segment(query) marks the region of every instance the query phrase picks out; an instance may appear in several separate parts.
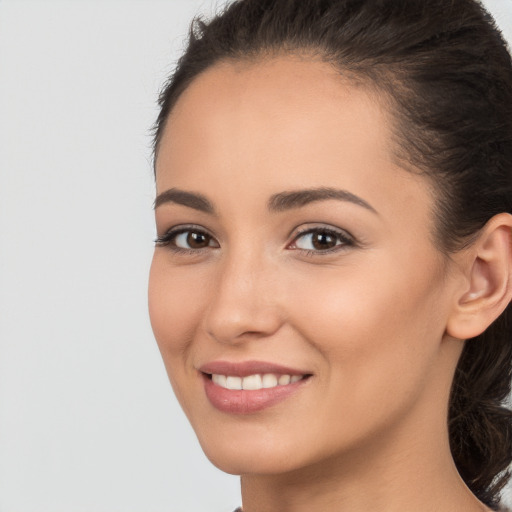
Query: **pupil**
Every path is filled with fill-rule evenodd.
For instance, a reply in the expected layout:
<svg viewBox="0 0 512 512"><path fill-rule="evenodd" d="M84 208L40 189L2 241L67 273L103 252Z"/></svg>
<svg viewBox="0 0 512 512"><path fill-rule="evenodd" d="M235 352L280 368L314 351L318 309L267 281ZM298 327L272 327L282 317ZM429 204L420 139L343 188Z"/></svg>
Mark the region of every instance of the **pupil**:
<svg viewBox="0 0 512 512"><path fill-rule="evenodd" d="M313 238L312 242L315 249L328 249L335 246L336 241L333 236L327 233L317 233Z"/></svg>
<svg viewBox="0 0 512 512"><path fill-rule="evenodd" d="M200 248L208 246L208 242L209 242L207 235L201 233L191 232L190 232L187 237L187 244L192 248Z"/></svg>

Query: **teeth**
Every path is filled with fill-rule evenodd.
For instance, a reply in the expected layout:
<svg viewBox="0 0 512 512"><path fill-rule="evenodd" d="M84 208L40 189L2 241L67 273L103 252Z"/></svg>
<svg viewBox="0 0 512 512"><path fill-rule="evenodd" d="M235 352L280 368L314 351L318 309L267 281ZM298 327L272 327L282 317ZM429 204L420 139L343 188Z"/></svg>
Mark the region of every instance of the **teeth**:
<svg viewBox="0 0 512 512"><path fill-rule="evenodd" d="M291 376L289 375L281 375L278 380L278 384L281 385L285 385L289 384L291 380Z"/></svg>
<svg viewBox="0 0 512 512"><path fill-rule="evenodd" d="M226 381L227 379L225 375L213 374L212 377L213 382L218 385L225 388L226 386Z"/></svg>
<svg viewBox="0 0 512 512"><path fill-rule="evenodd" d="M262 378L262 382L263 388L269 388L276 387L278 384L278 380L276 376L272 374L264 374Z"/></svg>
<svg viewBox="0 0 512 512"><path fill-rule="evenodd" d="M286 375L264 374L256 374L243 377L212 374L212 381L217 385L224 388L232 390L257 390L286 385L297 382L303 378L303 375Z"/></svg>
<svg viewBox="0 0 512 512"><path fill-rule="evenodd" d="M242 388L242 379L241 377L233 376L227 376L226 381L226 387L227 389L236 390L241 390Z"/></svg>
<svg viewBox="0 0 512 512"><path fill-rule="evenodd" d="M244 390L257 390L262 388L262 379L261 375L257 374L256 375L252 375L244 377L242 381L242 386Z"/></svg>

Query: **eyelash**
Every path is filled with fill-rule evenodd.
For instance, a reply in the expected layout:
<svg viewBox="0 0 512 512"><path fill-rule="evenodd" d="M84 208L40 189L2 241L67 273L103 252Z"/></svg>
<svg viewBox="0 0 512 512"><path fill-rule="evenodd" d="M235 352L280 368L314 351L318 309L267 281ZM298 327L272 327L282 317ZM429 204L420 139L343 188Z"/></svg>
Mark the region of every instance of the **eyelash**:
<svg viewBox="0 0 512 512"><path fill-rule="evenodd" d="M332 248L321 250L295 249L300 251L307 256L319 256L331 254L347 248L356 246L356 242L353 236L346 231L329 227L317 226L319 227L312 227L303 229L296 233L291 244L295 246L298 240L306 235L317 233L319 233L333 237L338 243Z"/></svg>
<svg viewBox="0 0 512 512"><path fill-rule="evenodd" d="M291 243L287 245L287 249L291 244L296 246L297 241L309 234L320 233L334 238L338 243L332 248L321 250L303 249L295 247L295 250L301 251L305 256L316 256L330 254L347 248L357 246L356 241L352 235L345 231L327 227L320 226L316 227L306 228L296 233ZM186 255L196 255L213 246L198 248L192 248L186 249L175 245L175 240L180 234L187 233L193 233L206 236L214 240L216 239L201 227L192 225L187 225L179 227L172 228L162 235L157 237L154 241L157 247L167 247L174 252Z"/></svg>
<svg viewBox="0 0 512 512"><path fill-rule="evenodd" d="M157 237L154 241L157 247L167 247L171 250L177 253L195 255L210 247L192 249L191 248L187 249L176 246L174 242L179 235L185 233L194 233L206 236L212 239L215 238L206 231L198 226L192 225L184 225L176 228L172 228L162 235Z"/></svg>

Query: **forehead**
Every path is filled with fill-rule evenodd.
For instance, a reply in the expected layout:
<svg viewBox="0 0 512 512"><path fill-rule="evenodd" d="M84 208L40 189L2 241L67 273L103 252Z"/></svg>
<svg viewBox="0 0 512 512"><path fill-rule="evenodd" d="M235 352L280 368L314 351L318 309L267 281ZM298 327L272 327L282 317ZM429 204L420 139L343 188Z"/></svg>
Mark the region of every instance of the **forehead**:
<svg viewBox="0 0 512 512"><path fill-rule="evenodd" d="M298 56L290 55L249 61L224 61L209 68L193 80L181 95L170 114L164 134L165 145L181 143L187 136L205 134L209 131L221 133L233 143L238 142L249 129L256 128L260 132L251 134L254 143L270 143L286 133L291 138L316 132L319 137L326 137L328 128L335 128L336 121L350 121L354 133L361 129L367 132L370 127L375 140L380 146L387 145L389 117L375 91L360 81L351 81L327 63ZM260 122L266 123L273 131L260 131Z"/></svg>
<svg viewBox="0 0 512 512"><path fill-rule="evenodd" d="M203 191L206 183L223 183L223 193L243 195L243 191L263 202L273 193L304 187L336 186L373 201L376 208L387 207L386 203L407 200L417 204L420 199L430 212L430 197L426 181L398 166L393 155L392 120L381 98L369 86L349 80L327 63L295 56L284 56L260 61L223 62L211 67L193 81L179 99L169 119L163 135L156 164L158 192L174 187Z"/></svg>
<svg viewBox="0 0 512 512"><path fill-rule="evenodd" d="M376 97L371 98L371 91L375 92L368 81L352 79L329 64L309 56L289 54L285 55L242 60L224 60L207 69L192 81L179 98L172 112L172 118L177 119L185 107L190 114L196 106L198 113L206 107L210 115L219 110L225 115L227 106L233 111L237 111L246 106L258 107L262 114L266 112L269 104L288 114L302 114L323 109L328 102L332 106L350 97L353 102L358 91L358 101L369 100L374 111L381 107Z"/></svg>

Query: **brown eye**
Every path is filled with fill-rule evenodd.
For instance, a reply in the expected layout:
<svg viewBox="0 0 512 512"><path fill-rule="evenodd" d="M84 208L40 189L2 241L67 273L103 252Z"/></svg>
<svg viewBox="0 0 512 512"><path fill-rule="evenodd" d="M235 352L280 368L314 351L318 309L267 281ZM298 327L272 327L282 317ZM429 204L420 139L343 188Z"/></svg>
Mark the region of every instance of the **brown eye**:
<svg viewBox="0 0 512 512"><path fill-rule="evenodd" d="M202 230L190 228L188 229L183 228L171 230L155 240L156 244L161 247L167 246L177 251L183 250L187 251L204 249L210 247L218 248L219 245L213 236Z"/></svg>
<svg viewBox="0 0 512 512"><path fill-rule="evenodd" d="M189 231L184 233L186 236L186 242L187 248L196 249L200 249L209 246L212 238L208 234L200 232ZM178 245L177 241L180 236L176 237L176 245Z"/></svg>
<svg viewBox="0 0 512 512"><path fill-rule="evenodd" d="M314 248L318 250L322 250L329 249L335 246L337 242L336 238L330 234L325 232L318 232L312 234L311 239L311 243Z"/></svg>
<svg viewBox="0 0 512 512"><path fill-rule="evenodd" d="M328 252L336 249L354 245L354 240L348 233L332 229L318 228L313 228L298 235L294 241L292 248L313 252Z"/></svg>

